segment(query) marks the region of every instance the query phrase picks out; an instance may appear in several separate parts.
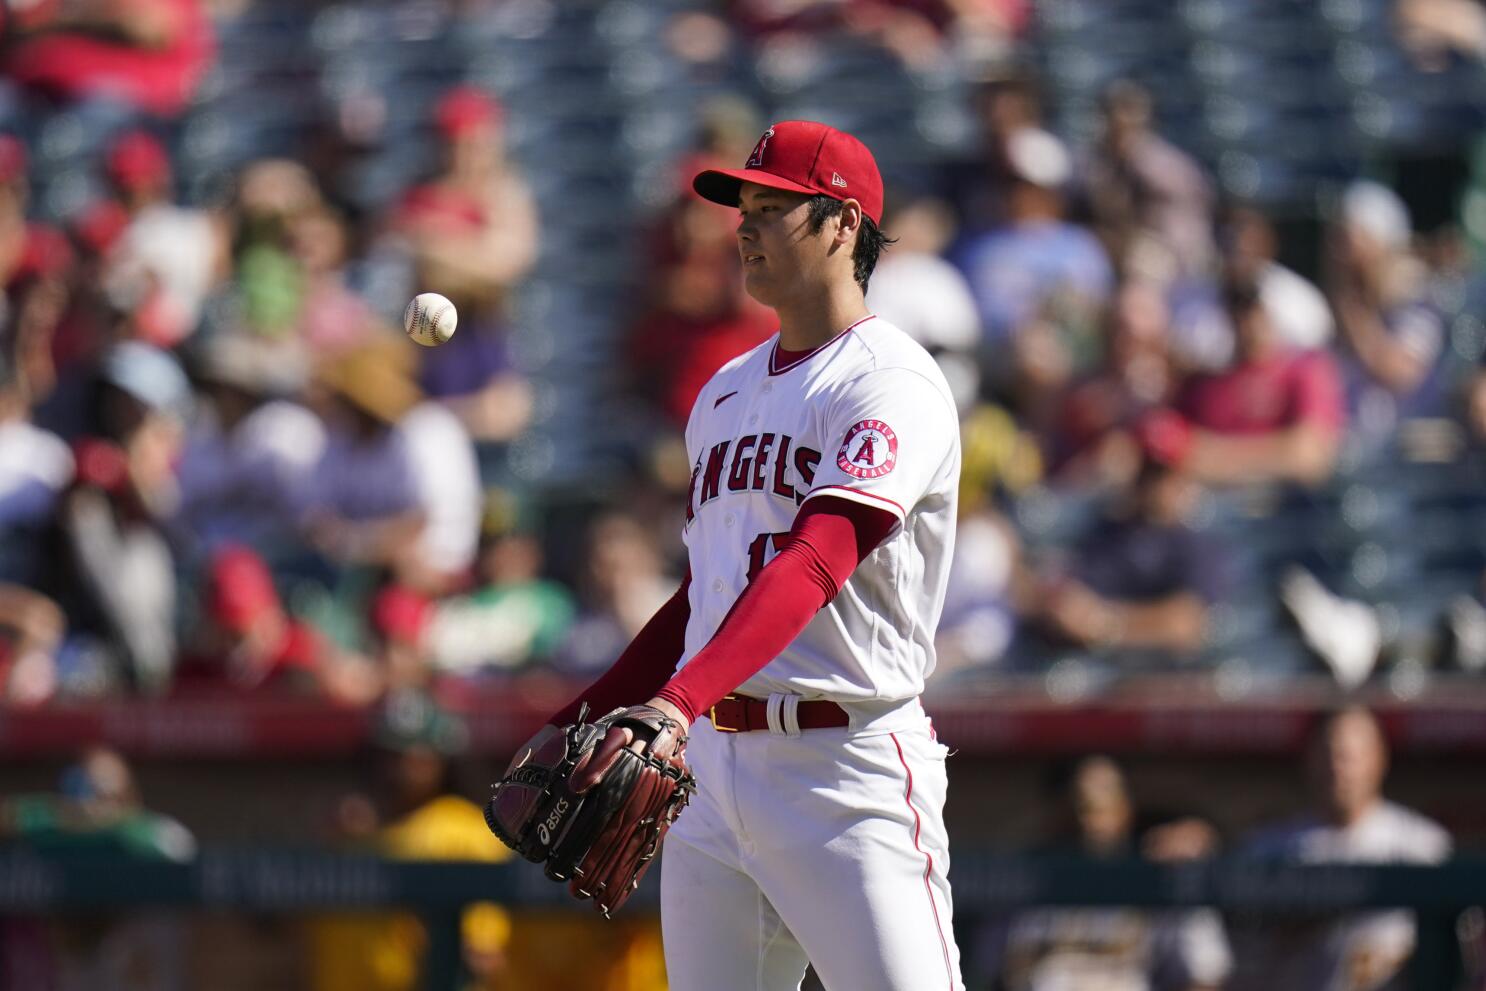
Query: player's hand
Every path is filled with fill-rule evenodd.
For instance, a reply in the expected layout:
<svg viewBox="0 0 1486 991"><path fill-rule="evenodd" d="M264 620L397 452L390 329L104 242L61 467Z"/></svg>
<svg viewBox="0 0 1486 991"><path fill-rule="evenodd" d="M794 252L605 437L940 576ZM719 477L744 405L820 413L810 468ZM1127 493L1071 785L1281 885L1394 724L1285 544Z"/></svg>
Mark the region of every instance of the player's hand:
<svg viewBox="0 0 1486 991"><path fill-rule="evenodd" d="M617 751L627 748L638 754L651 753L664 759L684 749L689 722L675 706L661 699L654 698L643 705L625 710L626 715L639 717L629 725L612 725L604 738L574 769L570 782L575 793L583 794L600 780L614 762ZM636 733L635 725L640 725L640 732Z"/></svg>
<svg viewBox="0 0 1486 991"><path fill-rule="evenodd" d="M645 705L656 709L679 724L682 736L686 735L689 728L689 721L677 706L661 698L651 698Z"/></svg>

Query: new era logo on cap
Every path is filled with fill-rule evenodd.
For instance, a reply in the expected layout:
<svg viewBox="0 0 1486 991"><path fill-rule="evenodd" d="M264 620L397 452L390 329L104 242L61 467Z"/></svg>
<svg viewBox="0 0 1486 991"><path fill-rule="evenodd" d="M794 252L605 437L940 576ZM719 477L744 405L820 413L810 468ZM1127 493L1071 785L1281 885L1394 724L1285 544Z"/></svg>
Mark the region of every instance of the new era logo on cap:
<svg viewBox="0 0 1486 991"><path fill-rule="evenodd" d="M706 170L696 176L693 185L697 193L707 199L728 206L737 206L742 182L752 182L772 188L808 194L823 194L836 199L855 198L869 218L880 224L883 201L882 180L871 152L854 136L814 121L781 121L764 131L743 168Z"/></svg>

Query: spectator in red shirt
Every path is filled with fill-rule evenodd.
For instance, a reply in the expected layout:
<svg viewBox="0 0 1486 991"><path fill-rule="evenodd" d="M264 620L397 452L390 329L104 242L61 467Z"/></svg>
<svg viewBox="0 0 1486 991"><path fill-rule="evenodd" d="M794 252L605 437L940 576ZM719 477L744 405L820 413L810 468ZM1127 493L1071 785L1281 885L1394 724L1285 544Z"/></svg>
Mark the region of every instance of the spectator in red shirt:
<svg viewBox="0 0 1486 991"><path fill-rule="evenodd" d="M1178 408L1194 427L1187 467L1198 480L1215 486L1284 481L1314 484L1327 478L1334 468L1346 416L1339 370L1328 352L1290 350L1280 343L1256 285L1238 281L1225 288L1225 306L1235 327L1235 361L1226 371L1198 376L1189 382L1179 398Z"/></svg>
<svg viewBox="0 0 1486 991"><path fill-rule="evenodd" d="M202 622L195 647L182 660L173 685L177 691L194 689L271 690L313 692L317 682L320 638L306 626L293 621L285 614L266 565L256 554L242 546L226 546L214 556L208 570L202 604Z"/></svg>
<svg viewBox="0 0 1486 991"><path fill-rule="evenodd" d="M182 112L207 69L214 50L214 37L202 0L83 0L73 3L32 3L26 15L7 14L10 45L2 60L4 73L27 87L69 100L103 97L120 100L158 116L172 116Z"/></svg>
<svg viewBox="0 0 1486 991"><path fill-rule="evenodd" d="M503 108L492 96L473 86L459 86L446 93L434 107L433 124L443 147L444 163L437 176L408 190L395 210L390 225L404 240L415 267L418 289L444 293L460 308L461 332L451 344L424 354L420 385L453 412L474 439L490 443L508 442L524 430L531 416L532 393L528 381L511 366L506 339L506 307L511 290L532 268L539 252L539 219L535 202L524 178L505 154Z"/></svg>
<svg viewBox="0 0 1486 991"><path fill-rule="evenodd" d="M407 191L391 219L395 229L408 238L419 272L420 286L465 304L493 303L529 270L537 258L539 220L529 187L505 153L503 108L494 98L474 86L460 86L443 95L434 109L433 122L445 156L441 171L432 179Z"/></svg>
<svg viewBox="0 0 1486 991"><path fill-rule="evenodd" d="M172 203L172 171L167 151L157 138L143 130L133 130L114 140L107 153L104 167L120 203L129 219L107 255L101 282L112 304L120 310L132 313L136 336L160 347L174 347L196 330L207 295L222 273L226 244L222 232L206 213Z"/></svg>
<svg viewBox="0 0 1486 991"><path fill-rule="evenodd" d="M764 340L778 328L770 312L743 293L735 233L735 218L698 198L690 188L690 177L706 167L734 167L746 158L759 129L750 106L720 99L705 109L701 136L694 151L683 158L677 171L678 186L651 234L650 267L644 292L645 308L632 329L630 349L635 394L657 405L678 427L684 425L699 389L723 364Z"/></svg>
<svg viewBox="0 0 1486 991"><path fill-rule="evenodd" d="M202 620L194 647L183 656L172 685L176 694L209 691L256 692L321 696L351 703L368 703L376 693L378 682L366 662L343 653L316 630L286 613L265 562L252 551L242 545L229 545L214 555L209 566L201 608Z"/></svg>

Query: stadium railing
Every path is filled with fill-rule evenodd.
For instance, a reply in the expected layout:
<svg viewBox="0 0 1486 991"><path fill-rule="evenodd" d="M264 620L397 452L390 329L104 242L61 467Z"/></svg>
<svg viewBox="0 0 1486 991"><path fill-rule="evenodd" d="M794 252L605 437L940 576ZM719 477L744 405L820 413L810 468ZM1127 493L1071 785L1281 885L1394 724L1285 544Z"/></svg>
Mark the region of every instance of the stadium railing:
<svg viewBox="0 0 1486 991"><path fill-rule="evenodd" d="M70 913L142 907L287 912L340 908L403 908L421 913L429 928L429 943L423 985L429 991L455 989L460 962L459 917L465 904L490 899L516 908L566 905L586 911L532 866L517 862L503 864L394 862L365 856L276 849L207 850L188 863L168 863L86 853L63 853L12 846L0 851L0 914L60 916ZM1449 989L1460 964L1453 923L1463 910L1486 902L1486 859L1459 859L1437 867L1390 865L1296 865L1226 859L1174 865L958 853L952 871L957 911L967 915L1039 906L1215 907L1231 911L1314 915L1374 908L1407 908L1418 913L1419 941L1413 962L1413 988ZM653 875L636 898L653 906L656 895Z"/></svg>

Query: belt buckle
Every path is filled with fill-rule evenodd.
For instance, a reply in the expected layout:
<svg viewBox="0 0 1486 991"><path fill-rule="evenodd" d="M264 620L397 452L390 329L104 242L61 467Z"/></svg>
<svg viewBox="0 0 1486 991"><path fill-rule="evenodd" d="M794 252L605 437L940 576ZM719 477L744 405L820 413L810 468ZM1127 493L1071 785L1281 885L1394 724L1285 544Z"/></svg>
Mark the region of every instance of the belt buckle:
<svg viewBox="0 0 1486 991"><path fill-rule="evenodd" d="M741 727L730 727L719 724L718 718L716 712L716 705L709 708L709 718L715 731L727 733L735 733L740 731ZM724 701L733 700L737 697L731 694L718 701Z"/></svg>

